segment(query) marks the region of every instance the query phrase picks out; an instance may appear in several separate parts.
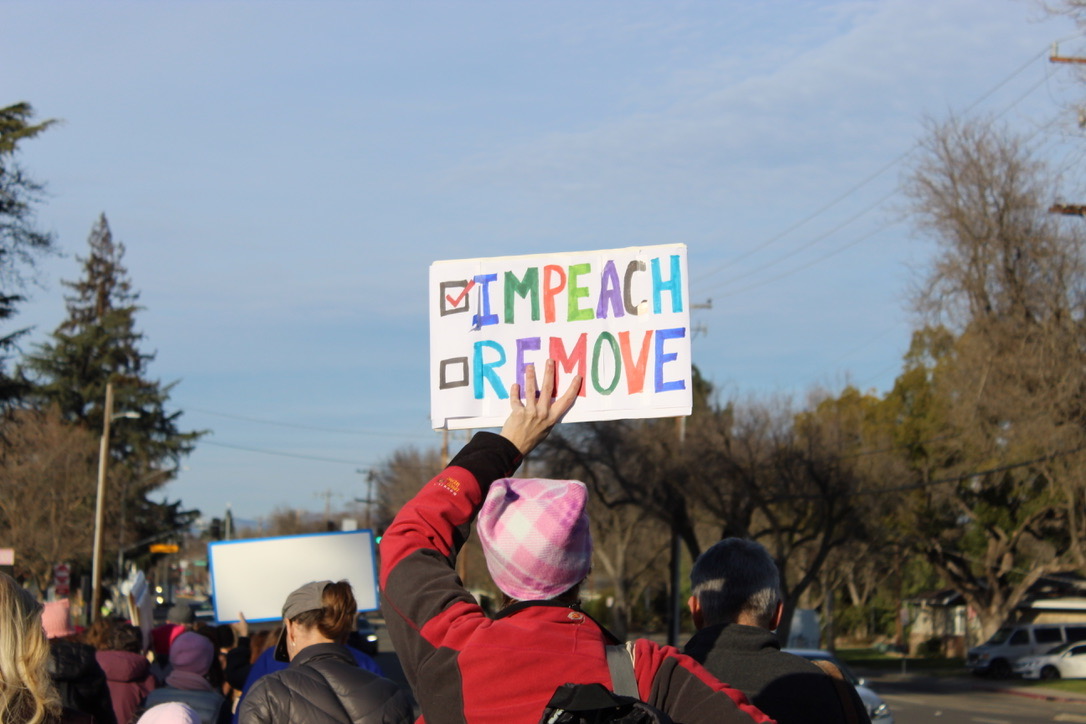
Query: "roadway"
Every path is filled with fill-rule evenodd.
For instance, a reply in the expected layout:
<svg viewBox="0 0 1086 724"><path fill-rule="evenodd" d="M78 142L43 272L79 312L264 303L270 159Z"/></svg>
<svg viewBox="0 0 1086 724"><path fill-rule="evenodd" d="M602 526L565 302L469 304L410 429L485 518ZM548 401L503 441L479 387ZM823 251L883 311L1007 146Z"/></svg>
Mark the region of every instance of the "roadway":
<svg viewBox="0 0 1086 724"><path fill-rule="evenodd" d="M883 674L876 676L867 676L867 683L879 693L890 707L896 724L918 724L934 722L945 724L1039 724L1043 722L1080 722L1086 724L1086 698L1054 690L1019 687L1014 681L1000 682L984 680L967 675L948 677L893 674Z"/></svg>

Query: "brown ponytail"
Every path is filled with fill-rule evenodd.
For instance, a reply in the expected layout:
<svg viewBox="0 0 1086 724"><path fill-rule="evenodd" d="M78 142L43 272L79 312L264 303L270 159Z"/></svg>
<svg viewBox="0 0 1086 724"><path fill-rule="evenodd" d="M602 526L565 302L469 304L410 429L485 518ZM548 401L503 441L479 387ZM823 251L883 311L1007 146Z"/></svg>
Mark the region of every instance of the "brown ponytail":
<svg viewBox="0 0 1086 724"><path fill-rule="evenodd" d="M322 636L330 640L338 642L344 641L349 633L354 630L357 606L350 583L345 580L327 584L322 593L322 608L304 612L292 619L293 622L306 628L316 627Z"/></svg>

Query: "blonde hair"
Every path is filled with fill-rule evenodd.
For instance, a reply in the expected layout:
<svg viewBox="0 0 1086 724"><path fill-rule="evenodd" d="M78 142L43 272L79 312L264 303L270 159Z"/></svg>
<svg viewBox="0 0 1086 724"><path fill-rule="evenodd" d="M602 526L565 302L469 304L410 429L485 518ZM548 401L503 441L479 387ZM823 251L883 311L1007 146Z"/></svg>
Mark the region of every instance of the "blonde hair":
<svg viewBox="0 0 1086 724"><path fill-rule="evenodd" d="M42 606L9 576L0 572L0 721L37 724L59 718L62 709L60 700L47 670L49 647L42 628L41 616Z"/></svg>

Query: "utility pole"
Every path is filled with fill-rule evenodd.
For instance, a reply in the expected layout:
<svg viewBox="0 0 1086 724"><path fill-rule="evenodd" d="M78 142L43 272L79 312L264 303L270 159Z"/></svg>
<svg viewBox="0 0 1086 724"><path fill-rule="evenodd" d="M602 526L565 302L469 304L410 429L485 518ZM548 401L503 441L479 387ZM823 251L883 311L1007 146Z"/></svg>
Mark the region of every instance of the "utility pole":
<svg viewBox="0 0 1086 724"><path fill-rule="evenodd" d="M669 645L677 646L681 628L682 602L681 592L682 584L681 568L682 550L682 541L673 519L672 524L670 547L670 594L668 604L668 625L667 640ZM680 456L685 445L686 429L686 417L676 417L677 452ZM711 297L702 304L691 304L691 310L710 310L712 306ZM708 330L705 325L692 326L691 334L693 339L698 333L707 334Z"/></svg>
<svg viewBox="0 0 1086 724"><path fill-rule="evenodd" d="M129 411L113 414L113 387L111 382L107 382L105 396L103 420L103 430L100 442L98 477L95 510L92 562L92 587L90 609L88 623L93 623L100 615L104 509L109 452L111 422L115 419L125 418L134 419L140 416L138 412ZM120 570L116 575L120 577Z"/></svg>
<svg viewBox="0 0 1086 724"><path fill-rule="evenodd" d="M367 481L367 498L354 498L354 502L363 503L366 507L366 511L365 528L372 531L372 506L375 501L373 497L373 487L376 475L373 470L356 469L356 473L366 475Z"/></svg>
<svg viewBox="0 0 1086 724"><path fill-rule="evenodd" d="M681 572L682 541L673 518L672 523L670 554L670 589L667 643L672 646L677 646L681 627L682 602L680 593L682 585ZM677 417L675 420L679 454L681 455L685 443L686 429L686 417ZM676 516L676 511L672 511L672 517Z"/></svg>
<svg viewBox="0 0 1086 724"><path fill-rule="evenodd" d="M109 453L110 426L112 421L113 397L112 382L107 381L103 417L103 431L101 435L95 512L92 563L92 585L89 623L93 623L100 615L103 530L105 488Z"/></svg>
<svg viewBox="0 0 1086 724"><path fill-rule="evenodd" d="M331 499L337 494L330 489L326 489L325 491L315 492L314 495L319 498L323 498L325 502L325 521L326 527L331 521Z"/></svg>
<svg viewBox="0 0 1086 724"><path fill-rule="evenodd" d="M695 338L700 334L708 335L708 329L707 325L701 324L691 324L691 339ZM696 304L691 304L691 310L712 310L712 301L709 297L704 303Z"/></svg>
<svg viewBox="0 0 1086 724"><path fill-rule="evenodd" d="M1050 62L1056 63L1075 64L1086 64L1086 58L1082 57L1064 56L1060 56L1059 53L1058 43L1053 43L1052 50L1049 58Z"/></svg>
<svg viewBox="0 0 1086 724"><path fill-rule="evenodd" d="M1082 205L1062 204L1053 204L1049 209L1049 213L1059 214L1073 216L1086 217L1086 206ZM1049 60L1054 63L1077 64L1086 64L1086 58L1082 57L1064 56L1059 56L1058 43L1053 43L1052 50ZM1086 126L1086 116L1080 108L1079 115L1079 126L1082 127Z"/></svg>

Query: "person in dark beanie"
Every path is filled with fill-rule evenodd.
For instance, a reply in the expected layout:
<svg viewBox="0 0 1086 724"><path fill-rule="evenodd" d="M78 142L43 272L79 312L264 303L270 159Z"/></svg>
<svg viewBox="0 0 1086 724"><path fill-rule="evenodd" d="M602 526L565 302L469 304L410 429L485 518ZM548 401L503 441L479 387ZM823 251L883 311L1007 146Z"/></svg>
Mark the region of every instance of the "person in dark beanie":
<svg viewBox="0 0 1086 724"><path fill-rule="evenodd" d="M615 693L626 677L642 702L683 724L723 724L771 721L738 691L716 680L698 663L674 650L640 638L625 647L579 607L579 588L590 569L592 548L586 509L587 489L578 481L510 478L522 459L542 441L573 404L583 381L578 375L563 395L552 402L555 379L554 362L548 359L541 386L537 387L534 366L526 367L523 399L519 384L511 385L509 415L499 434L481 432L399 512L381 540L381 598L386 624L406 675L415 692L427 724L535 724L563 685L599 685ZM464 586L455 571L455 560L475 520L491 577L505 596L503 609L491 619ZM607 647L624 657L624 663L611 670Z"/></svg>
<svg viewBox="0 0 1086 724"><path fill-rule="evenodd" d="M838 724L870 722L866 710L854 689L843 680L839 683L809 660L782 651L775 633L783 612L778 568L766 549L755 541L737 538L729 538L718 542L701 554L695 562L691 574L692 594L689 605L697 631L684 647L684 652L700 662L713 674L744 691L758 707L782 724Z"/></svg>

